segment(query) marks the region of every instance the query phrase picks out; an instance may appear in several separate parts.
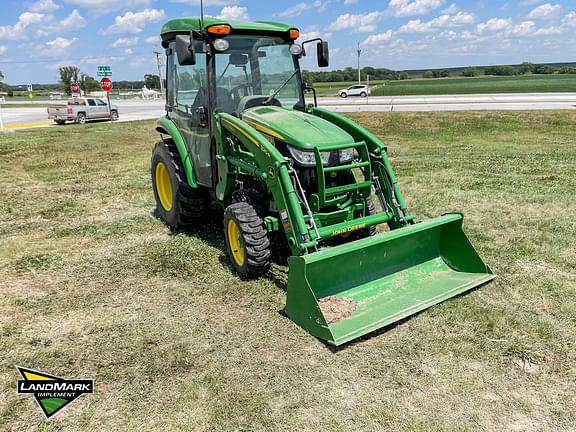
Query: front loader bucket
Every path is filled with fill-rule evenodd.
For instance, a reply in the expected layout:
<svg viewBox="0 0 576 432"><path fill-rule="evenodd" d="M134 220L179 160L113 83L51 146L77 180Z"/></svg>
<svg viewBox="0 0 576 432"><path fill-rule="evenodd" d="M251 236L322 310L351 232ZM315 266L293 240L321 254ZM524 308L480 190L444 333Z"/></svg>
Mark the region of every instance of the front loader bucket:
<svg viewBox="0 0 576 432"><path fill-rule="evenodd" d="M489 268L483 263L462 229L462 214L449 214L444 216L405 227L303 256L294 256L289 259L289 274L285 312L291 319L312 334L335 345L339 345L414 314L429 307L487 282L495 277Z"/></svg>

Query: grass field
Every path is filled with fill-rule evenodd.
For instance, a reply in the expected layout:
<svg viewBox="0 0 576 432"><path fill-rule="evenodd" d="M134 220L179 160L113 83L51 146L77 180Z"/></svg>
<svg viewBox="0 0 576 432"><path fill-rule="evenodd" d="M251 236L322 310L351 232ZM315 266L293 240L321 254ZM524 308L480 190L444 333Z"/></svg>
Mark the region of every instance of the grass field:
<svg viewBox="0 0 576 432"><path fill-rule="evenodd" d="M148 430L183 431L321 431L364 430L395 431L576 431L576 177L576 112L543 112L373 113L369 116L350 115L385 141L410 210L421 219L452 211L464 211L466 230L480 254L498 276L494 282L336 350L310 336L281 314L285 300L286 268L275 263L268 278L244 282L234 274L225 255L221 225L217 221L189 232L171 232L155 217L148 162L154 142L153 121L30 130L0 136L0 349L0 429L55 431ZM95 378L95 395L82 396L47 424L32 397L16 395L17 372L14 364L70 378Z"/></svg>
<svg viewBox="0 0 576 432"><path fill-rule="evenodd" d="M374 90L371 96L383 95L387 96L449 94L474 94L497 93L535 93L558 92L576 92L576 75L527 75L506 77L486 76L471 78L416 79L401 81L390 81L386 85Z"/></svg>

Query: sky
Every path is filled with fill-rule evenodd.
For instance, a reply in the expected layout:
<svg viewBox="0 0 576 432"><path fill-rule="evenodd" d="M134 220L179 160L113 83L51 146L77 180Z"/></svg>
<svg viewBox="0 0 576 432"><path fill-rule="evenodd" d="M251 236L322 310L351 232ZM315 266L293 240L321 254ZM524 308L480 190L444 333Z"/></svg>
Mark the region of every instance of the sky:
<svg viewBox="0 0 576 432"><path fill-rule="evenodd" d="M269 20L287 23L300 28L302 40L320 36L329 42L331 55L330 70L356 66L357 42L361 42L361 66L384 67L395 70L520 63L526 61L537 63L576 61L576 0L502 0L304 0L268 1L246 0L205 0L205 15L242 20ZM171 19L199 15L199 0L0 0L0 70L5 76L4 81L12 85L31 83L57 83L59 66L74 65L94 77L99 65L111 65L114 80L140 80L147 73L158 73L154 51L160 40L158 35L163 23ZM303 68L315 70L315 55L303 59Z"/></svg>

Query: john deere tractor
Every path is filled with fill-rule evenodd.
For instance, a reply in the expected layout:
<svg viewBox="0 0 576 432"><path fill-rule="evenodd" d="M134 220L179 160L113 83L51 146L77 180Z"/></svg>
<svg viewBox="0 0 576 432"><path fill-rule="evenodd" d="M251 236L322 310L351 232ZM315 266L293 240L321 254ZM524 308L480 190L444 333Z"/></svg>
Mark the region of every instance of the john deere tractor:
<svg viewBox="0 0 576 432"><path fill-rule="evenodd" d="M156 129L162 137L153 150L151 172L158 213L169 226L178 229L202 223L214 202L222 206L225 244L233 268L244 278L257 278L268 272L271 262L273 238L280 236L290 256L285 312L291 319L312 334L336 346L373 331L489 281L495 276L480 258L462 230L463 215L455 213L419 222L409 213L388 158L386 145L366 130L345 117L318 107L314 90L303 85L299 63L303 56L316 55L319 68L329 65L328 43L318 38L298 44L299 32L295 27L273 22L243 22L209 18L185 18L168 21L160 32L167 57L167 77L166 116L157 121ZM307 104L303 94L312 91L315 103ZM381 233L376 234L376 226L385 223Z"/></svg>

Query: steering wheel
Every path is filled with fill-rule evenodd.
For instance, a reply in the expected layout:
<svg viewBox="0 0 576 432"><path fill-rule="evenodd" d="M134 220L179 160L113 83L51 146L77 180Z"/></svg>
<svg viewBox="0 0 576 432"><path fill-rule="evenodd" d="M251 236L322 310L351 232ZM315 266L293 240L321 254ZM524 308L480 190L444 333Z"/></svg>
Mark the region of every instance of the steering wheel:
<svg viewBox="0 0 576 432"><path fill-rule="evenodd" d="M231 89L230 92L235 102L238 103L242 96L240 96L240 90L244 89L244 96L248 96L248 89L253 87L251 83L245 83L237 86Z"/></svg>

